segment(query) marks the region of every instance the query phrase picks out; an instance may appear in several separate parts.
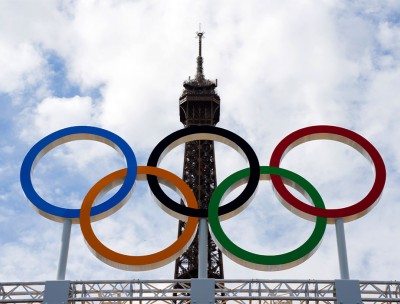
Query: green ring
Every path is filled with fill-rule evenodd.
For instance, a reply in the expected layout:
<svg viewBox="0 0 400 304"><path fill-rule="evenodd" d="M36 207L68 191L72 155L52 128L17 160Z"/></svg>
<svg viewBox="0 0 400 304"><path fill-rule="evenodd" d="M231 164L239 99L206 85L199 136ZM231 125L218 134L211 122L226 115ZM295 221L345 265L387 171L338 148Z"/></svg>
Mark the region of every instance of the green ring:
<svg viewBox="0 0 400 304"><path fill-rule="evenodd" d="M223 199L224 194L240 182L248 177L250 172L249 168L238 171L226 178L215 190L210 200L208 211L208 217L212 235L214 240L226 255L235 261L244 266L258 270L266 270L271 271L287 269L295 266L301 263L311 256L318 247L323 237L327 223L327 218L316 217L316 223L313 231L310 237L300 246L292 251L276 255L262 255L247 251L238 246L229 239L223 230L218 215L218 208ZM278 175L284 178L284 182L293 182L302 188L311 199L315 207L321 208L325 208L322 198L315 188L306 180L295 173L281 168L268 166L260 166L260 175Z"/></svg>

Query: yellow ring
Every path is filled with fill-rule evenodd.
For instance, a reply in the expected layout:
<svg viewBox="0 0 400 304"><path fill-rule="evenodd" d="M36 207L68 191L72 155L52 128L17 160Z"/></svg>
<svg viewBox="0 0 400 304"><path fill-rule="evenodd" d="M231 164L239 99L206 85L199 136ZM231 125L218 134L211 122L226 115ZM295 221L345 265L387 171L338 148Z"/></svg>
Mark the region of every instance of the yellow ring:
<svg viewBox="0 0 400 304"><path fill-rule="evenodd" d="M128 169L121 169L110 174L98 181L89 191L85 197L82 204L80 214L80 224L83 235L91 251L101 260L111 266L126 270L133 270L138 271L154 269L165 265L173 261L185 251L193 239L195 234L199 218L189 217L184 230L177 240L168 247L158 252L149 255L135 256L127 255L116 252L107 247L97 238L92 229L90 213L92 206L98 197L112 188L123 182ZM188 206L192 208L198 208L197 201L192 191L184 181L170 172L157 167L141 166L137 166L137 176L141 178L147 175L154 175L168 182L168 186L173 185L174 190L178 191L185 200ZM122 206L126 199L120 203Z"/></svg>

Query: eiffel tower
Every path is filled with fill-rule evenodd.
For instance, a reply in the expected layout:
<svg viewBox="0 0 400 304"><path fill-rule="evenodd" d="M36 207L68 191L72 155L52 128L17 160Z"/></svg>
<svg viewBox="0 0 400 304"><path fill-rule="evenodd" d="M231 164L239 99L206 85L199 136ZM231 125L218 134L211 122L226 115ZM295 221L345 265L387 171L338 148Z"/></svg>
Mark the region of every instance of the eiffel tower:
<svg viewBox="0 0 400 304"><path fill-rule="evenodd" d="M220 110L220 98L214 89L217 87L217 80L213 81L206 79L203 72L202 41L204 38L204 32L196 32L199 45L197 61L197 71L194 79L189 79L183 83L184 89L179 101L180 119L186 129L196 125L203 125L214 126L219 122ZM209 140L196 140L185 143L183 174L183 179L190 187L193 191L197 199L200 209L207 209L212 194L216 186L216 174L214 142ZM193 242L185 253L180 256L176 261L174 279L181 279L198 278L198 254L199 250L198 233ZM208 259L207 277L210 278L220 279L224 278L222 254L208 233ZM180 221L178 228L178 236L181 234L185 226L185 222Z"/></svg>

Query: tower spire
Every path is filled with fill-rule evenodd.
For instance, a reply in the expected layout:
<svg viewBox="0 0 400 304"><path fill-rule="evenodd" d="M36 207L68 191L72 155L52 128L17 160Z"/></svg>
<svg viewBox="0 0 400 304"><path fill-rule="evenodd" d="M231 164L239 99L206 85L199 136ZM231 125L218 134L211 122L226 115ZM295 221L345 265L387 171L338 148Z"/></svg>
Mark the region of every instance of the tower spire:
<svg viewBox="0 0 400 304"><path fill-rule="evenodd" d="M204 32L201 32L201 24L200 27L199 32L196 32L197 36L197 37L199 40L199 53L197 59L197 65L196 80L200 82L204 80L205 78L203 72L203 66L202 47L202 40L204 37Z"/></svg>
<svg viewBox="0 0 400 304"><path fill-rule="evenodd" d="M183 83L184 89L180 99L180 115L181 121L186 127L192 125L202 125L206 124L215 126L219 122L220 106L220 99L215 89L217 86L217 80L213 81L205 78L203 71L202 42L204 38L204 33L201 29L201 23L199 29L196 35L198 42L197 71L194 80L190 78Z"/></svg>

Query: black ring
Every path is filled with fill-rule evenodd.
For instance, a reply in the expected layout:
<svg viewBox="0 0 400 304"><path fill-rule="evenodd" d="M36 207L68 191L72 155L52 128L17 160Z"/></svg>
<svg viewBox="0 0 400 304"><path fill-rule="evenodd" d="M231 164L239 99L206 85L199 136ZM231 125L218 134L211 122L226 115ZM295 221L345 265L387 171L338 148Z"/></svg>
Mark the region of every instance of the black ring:
<svg viewBox="0 0 400 304"><path fill-rule="evenodd" d="M169 135L157 144L150 155L146 166L157 167L159 163L168 151L180 144L190 141L197 140L213 140L228 144L233 144L238 151L243 153L249 162L250 172L248 182L242 193L230 202L218 208L218 215L225 215L224 219L229 218L235 214L229 214L235 211L240 212L250 201L257 188L260 176L260 168L258 159L254 151L246 141L236 134L225 129L211 126L193 126L176 131ZM188 207L176 202L167 196L161 188L156 176L147 176L149 186L156 199L172 212L179 215L195 217L208 217L207 209L197 209Z"/></svg>

